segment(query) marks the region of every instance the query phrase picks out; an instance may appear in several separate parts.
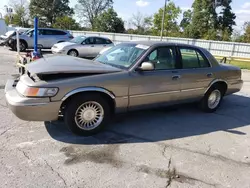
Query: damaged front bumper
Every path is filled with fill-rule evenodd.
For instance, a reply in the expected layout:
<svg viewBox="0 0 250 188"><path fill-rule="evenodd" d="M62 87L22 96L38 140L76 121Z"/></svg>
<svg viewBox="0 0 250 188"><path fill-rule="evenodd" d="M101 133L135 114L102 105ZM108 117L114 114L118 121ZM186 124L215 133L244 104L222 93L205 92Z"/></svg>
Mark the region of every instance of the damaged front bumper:
<svg viewBox="0 0 250 188"><path fill-rule="evenodd" d="M18 78L8 79L6 86L5 87L5 96L7 104L10 110L19 118L23 120L30 121L50 121L57 120L59 112L62 102L60 101L55 102L51 102L49 98L33 98L21 96L17 91L15 87L18 81Z"/></svg>

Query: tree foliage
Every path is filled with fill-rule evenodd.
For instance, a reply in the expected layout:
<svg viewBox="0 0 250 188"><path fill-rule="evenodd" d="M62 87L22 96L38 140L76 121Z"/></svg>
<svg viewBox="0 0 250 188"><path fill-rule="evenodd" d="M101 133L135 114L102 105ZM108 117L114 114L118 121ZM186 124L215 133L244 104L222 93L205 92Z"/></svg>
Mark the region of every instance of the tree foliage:
<svg viewBox="0 0 250 188"><path fill-rule="evenodd" d="M213 2L215 1L211 0L195 0L192 6L193 10L192 18L192 22L189 29L193 32L189 32L190 35L187 37L196 38L210 38L211 35L213 37L211 38L216 38L215 35L215 31L217 27L218 24L217 19L217 15Z"/></svg>
<svg viewBox="0 0 250 188"><path fill-rule="evenodd" d="M221 14L218 19L219 25L220 25L221 35L223 40L230 40L231 36L233 32L233 26L237 24L235 22L234 20L236 19L236 15L232 12L232 9L230 4L232 3L232 0L228 0L226 1L222 1L222 10L220 14Z"/></svg>
<svg viewBox="0 0 250 188"><path fill-rule="evenodd" d="M113 0L78 0L78 4L75 7L76 12L78 16L78 18L90 25L92 28L92 29L96 27L94 25L97 17L106 10L112 7L113 3Z"/></svg>
<svg viewBox="0 0 250 188"><path fill-rule="evenodd" d="M141 35L145 34L149 34L150 31L153 24L152 22L153 22L152 18L153 17L144 15L140 12L136 12L138 13L132 15L132 18L131 16L129 23L135 28L129 31L133 33L134 34L141 34Z"/></svg>
<svg viewBox="0 0 250 188"><path fill-rule="evenodd" d="M246 22L244 25L244 29L245 29L243 37L243 41L247 43L250 43L250 22Z"/></svg>
<svg viewBox="0 0 250 188"><path fill-rule="evenodd" d="M10 0L9 3L10 7L12 7L14 12L10 15L5 15L5 20L7 24L12 24L17 26L28 27L29 27L28 20L29 22L29 8L28 10L29 4L27 0Z"/></svg>
<svg viewBox="0 0 250 188"><path fill-rule="evenodd" d="M68 16L65 16L61 17L57 17L55 23L53 25L54 28L56 28L68 30L80 30L81 28L79 24L80 23L78 23L72 18Z"/></svg>
<svg viewBox="0 0 250 188"><path fill-rule="evenodd" d="M189 26L191 24L192 18L192 12L190 9L186 11L184 11L183 16L183 18L180 24L180 26L184 31L185 29L185 28Z"/></svg>
<svg viewBox="0 0 250 188"><path fill-rule="evenodd" d="M180 30L180 28L177 22L177 20L181 11L180 7L176 6L172 1L168 3L166 7L165 21L164 26L164 35L167 36L175 36L179 34ZM153 34L158 35L160 34L162 21L163 11L164 7L159 9L158 13L155 13L154 16L153 23L154 25Z"/></svg>
<svg viewBox="0 0 250 188"><path fill-rule="evenodd" d="M108 10L99 15L96 19L95 24L95 28L97 31L106 32L124 33L125 30L124 23L122 19L118 17L117 13L115 12L113 8L109 8Z"/></svg>
<svg viewBox="0 0 250 188"><path fill-rule="evenodd" d="M30 4L29 8L30 10L30 14L32 18L36 16L40 17L39 18L39 26L52 26L55 22L57 18L65 16L70 16L75 12L69 6L69 0L30 0Z"/></svg>

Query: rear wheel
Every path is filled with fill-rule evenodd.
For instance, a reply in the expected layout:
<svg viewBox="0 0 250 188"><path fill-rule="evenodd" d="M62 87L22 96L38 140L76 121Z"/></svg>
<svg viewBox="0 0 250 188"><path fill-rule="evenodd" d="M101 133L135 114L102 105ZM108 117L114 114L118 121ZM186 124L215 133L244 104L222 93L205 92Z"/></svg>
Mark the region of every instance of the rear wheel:
<svg viewBox="0 0 250 188"><path fill-rule="evenodd" d="M70 50L68 53L68 55L76 57L78 56L78 51L76 50Z"/></svg>
<svg viewBox="0 0 250 188"><path fill-rule="evenodd" d="M215 112L219 107L223 98L224 90L219 87L213 87L209 89L201 101L200 104L201 109L206 112Z"/></svg>
<svg viewBox="0 0 250 188"><path fill-rule="evenodd" d="M66 105L66 107L64 115L64 120L69 129L75 134L79 135L86 136L92 135L97 133L102 129L103 129L105 125L108 121L110 117L111 113L110 107L108 103L101 96L97 94L91 94L91 96L89 95L78 95L71 100Z"/></svg>

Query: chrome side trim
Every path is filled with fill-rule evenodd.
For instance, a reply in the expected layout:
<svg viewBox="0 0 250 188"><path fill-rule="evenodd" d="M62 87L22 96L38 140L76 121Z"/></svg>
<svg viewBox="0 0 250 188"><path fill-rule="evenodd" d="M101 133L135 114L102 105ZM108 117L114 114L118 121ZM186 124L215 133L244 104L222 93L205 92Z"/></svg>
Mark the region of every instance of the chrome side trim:
<svg viewBox="0 0 250 188"><path fill-rule="evenodd" d="M108 95L113 99L115 99L115 98L114 94L107 90L103 88L97 87L85 87L83 88L79 88L71 91L64 96L61 100L64 101L69 97L77 93L91 91L96 91L104 93Z"/></svg>
<svg viewBox="0 0 250 188"><path fill-rule="evenodd" d="M216 79L212 81L207 88L204 93L205 94L211 87L211 86L217 82L224 82L228 87L228 85L227 81L220 79Z"/></svg>
<svg viewBox="0 0 250 188"><path fill-rule="evenodd" d="M182 92L195 91L206 89L207 88L202 87L204 88L200 88L186 89L180 91Z"/></svg>
<svg viewBox="0 0 250 188"><path fill-rule="evenodd" d="M149 96L160 95L165 94L178 93L181 91L177 90L179 91L173 91L165 92L151 93L147 94L135 95L129 97L131 98L142 97Z"/></svg>
<svg viewBox="0 0 250 188"><path fill-rule="evenodd" d="M28 104L20 103L15 103L15 106L41 106L49 104L49 102L45 102L47 103L32 103Z"/></svg>

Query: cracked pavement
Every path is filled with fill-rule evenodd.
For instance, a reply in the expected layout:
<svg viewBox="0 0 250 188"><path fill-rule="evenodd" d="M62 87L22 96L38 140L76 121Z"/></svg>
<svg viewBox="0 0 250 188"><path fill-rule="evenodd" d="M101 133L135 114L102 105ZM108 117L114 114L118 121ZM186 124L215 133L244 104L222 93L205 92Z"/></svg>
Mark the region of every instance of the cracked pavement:
<svg viewBox="0 0 250 188"><path fill-rule="evenodd" d="M108 127L106 131L92 137L79 137L71 134L62 122L26 122L18 119L6 107L3 87L8 77L17 71L13 64L16 58L15 53L1 47L0 52L1 57L0 64L0 116L1 120L0 127L0 170L1 188L17 187L24 188L38 187L107 188L127 187L134 188L162 188L197 187L207 188L212 187L221 188L226 187L239 188L250 188L250 118L249 114L250 108L250 71L243 71L243 77L246 81L241 92L225 98L221 107L216 113L208 114L201 112L192 104L188 105L152 110L140 111L116 116Z"/></svg>

